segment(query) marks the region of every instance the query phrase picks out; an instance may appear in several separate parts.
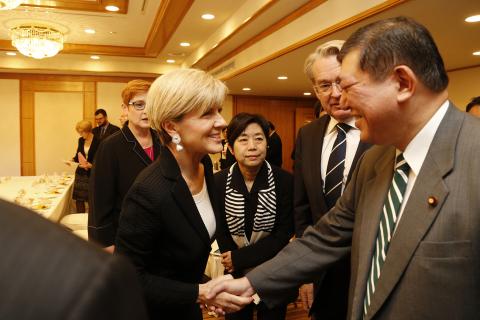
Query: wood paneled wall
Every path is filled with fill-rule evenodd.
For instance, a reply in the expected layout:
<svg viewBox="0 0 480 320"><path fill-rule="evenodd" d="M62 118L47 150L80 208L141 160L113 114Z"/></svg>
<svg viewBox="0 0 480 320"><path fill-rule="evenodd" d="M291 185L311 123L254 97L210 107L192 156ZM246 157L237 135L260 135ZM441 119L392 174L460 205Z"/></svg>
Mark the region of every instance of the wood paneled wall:
<svg viewBox="0 0 480 320"><path fill-rule="evenodd" d="M233 103L233 114L244 112L261 114L275 125L276 129L282 140L283 168L291 172L293 167L293 161L291 158L291 154L294 148L296 135L301 124L303 125L304 121L299 120L299 117L303 119L303 117L312 118L313 112L313 106L316 100L312 99L273 97L234 96ZM311 114L308 114L308 110L311 110Z"/></svg>

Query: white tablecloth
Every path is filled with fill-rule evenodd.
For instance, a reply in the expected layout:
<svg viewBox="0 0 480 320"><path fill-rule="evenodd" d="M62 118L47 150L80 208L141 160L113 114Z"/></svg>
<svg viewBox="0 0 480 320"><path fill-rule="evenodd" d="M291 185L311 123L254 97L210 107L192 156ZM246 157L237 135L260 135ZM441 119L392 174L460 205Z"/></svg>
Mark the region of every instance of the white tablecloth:
<svg viewBox="0 0 480 320"><path fill-rule="evenodd" d="M51 221L58 222L64 215L69 213L70 209L70 202L73 186L73 175L65 175L63 176L30 176L8 177L0 177L0 198L12 202L22 205L35 211Z"/></svg>

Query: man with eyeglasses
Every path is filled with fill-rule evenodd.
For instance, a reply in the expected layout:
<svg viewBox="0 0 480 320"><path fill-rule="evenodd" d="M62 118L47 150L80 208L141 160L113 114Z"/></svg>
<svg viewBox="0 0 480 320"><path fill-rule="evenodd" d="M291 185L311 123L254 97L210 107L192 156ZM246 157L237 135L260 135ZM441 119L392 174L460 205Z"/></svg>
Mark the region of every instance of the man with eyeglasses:
<svg viewBox="0 0 480 320"><path fill-rule="evenodd" d="M334 40L321 45L306 59L304 70L311 82L317 97L327 114L313 121L300 129L297 137L295 153L295 169L294 212L296 236L301 237L308 226L313 225L333 206L349 181L358 159L370 145L360 142L360 132L355 126L355 122L351 115L351 110L342 103L341 98L342 89L336 81L340 73L341 66L337 60L337 56L344 42L340 40ZM312 284L305 284L300 289L300 294L304 306L315 319L345 319L347 311L348 290L350 275L349 267L350 261L346 258L332 266L323 278Z"/></svg>
<svg viewBox="0 0 480 320"><path fill-rule="evenodd" d="M120 128L110 123L109 124L107 113L104 109L97 109L95 112L95 121L97 125L97 127L93 128L92 132L96 138L100 141L104 140L106 138L112 134L120 130Z"/></svg>

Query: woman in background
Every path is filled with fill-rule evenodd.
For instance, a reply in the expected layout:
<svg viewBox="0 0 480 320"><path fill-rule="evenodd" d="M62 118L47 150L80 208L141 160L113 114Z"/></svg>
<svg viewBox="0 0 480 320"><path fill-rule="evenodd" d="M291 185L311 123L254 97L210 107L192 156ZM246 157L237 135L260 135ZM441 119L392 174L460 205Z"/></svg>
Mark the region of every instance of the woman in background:
<svg viewBox="0 0 480 320"><path fill-rule="evenodd" d="M227 129L227 138L230 150L237 161L229 168L215 174L216 193L220 198L220 209L223 214L217 235L217 239L222 255L222 262L227 272L232 274L235 278L244 276L250 269L274 257L289 241L293 234L293 176L280 168L272 165L266 161L269 124L262 116L245 113L240 113L232 119ZM257 320L280 320L285 318L288 300L282 305L268 310L262 302L256 307L252 303L239 312L226 315L226 319L234 320L253 320L253 310L257 309ZM289 297L293 300L297 294L296 289Z"/></svg>
<svg viewBox="0 0 480 320"><path fill-rule="evenodd" d="M125 199L121 214L116 242L115 253L126 256L135 266L144 289L148 309L152 319L177 319L200 320L202 316L200 306L206 303L207 284L199 284L202 279L217 226L216 217L218 213L213 183L212 166L209 154L222 151L221 130L227 125L220 113L228 89L223 83L203 71L191 69L179 69L160 76L152 85L147 98L147 111L153 127L159 132L163 146L160 159L143 171L132 186ZM222 293L219 298L228 294ZM243 300L251 298L238 298Z"/></svg>
<svg viewBox="0 0 480 320"><path fill-rule="evenodd" d="M122 92L123 112L127 116L127 120L120 131L114 133L102 142L97 153L95 164L92 174L90 190L89 234L89 240L93 241L106 248L108 252L113 252L115 239L121 207L125 195L139 173L156 159L160 152L160 144L156 132L150 128L150 123L145 110L145 102L147 93L151 83L143 80L134 80L127 83Z"/></svg>
<svg viewBox="0 0 480 320"><path fill-rule="evenodd" d="M94 136L92 132L92 125L90 121L82 120L76 124L76 130L80 136L78 141L76 153L72 160L75 162L79 163L75 173L75 178L72 198L76 201L76 209L77 213L85 213L86 209L85 202L88 202L89 198L89 183L90 171L98 147L99 141Z"/></svg>

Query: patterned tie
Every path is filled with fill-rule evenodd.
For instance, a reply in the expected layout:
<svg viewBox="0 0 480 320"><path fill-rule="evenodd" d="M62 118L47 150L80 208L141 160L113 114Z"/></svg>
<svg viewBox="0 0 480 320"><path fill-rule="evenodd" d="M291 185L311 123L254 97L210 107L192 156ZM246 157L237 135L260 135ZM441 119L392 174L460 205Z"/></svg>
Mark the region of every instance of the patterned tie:
<svg viewBox="0 0 480 320"><path fill-rule="evenodd" d="M370 271L367 283L367 287L364 302L364 316L366 316L368 308L370 305L372 297L375 291L375 286L381 274L381 269L385 261L390 241L394 232L407 184L410 167L405 160L402 153L397 156L394 175L387 196L384 203L375 245L375 250L372 259Z"/></svg>
<svg viewBox="0 0 480 320"><path fill-rule="evenodd" d="M330 154L328 162L324 188L325 192L325 198L327 203L328 209L332 208L341 194L344 175L346 148L346 134L351 127L347 124L343 123L338 123L336 126L337 132L337 136Z"/></svg>
<svg viewBox="0 0 480 320"><path fill-rule="evenodd" d="M101 127L101 132L100 137L102 138L105 134L106 130L106 126L102 126L104 127Z"/></svg>

